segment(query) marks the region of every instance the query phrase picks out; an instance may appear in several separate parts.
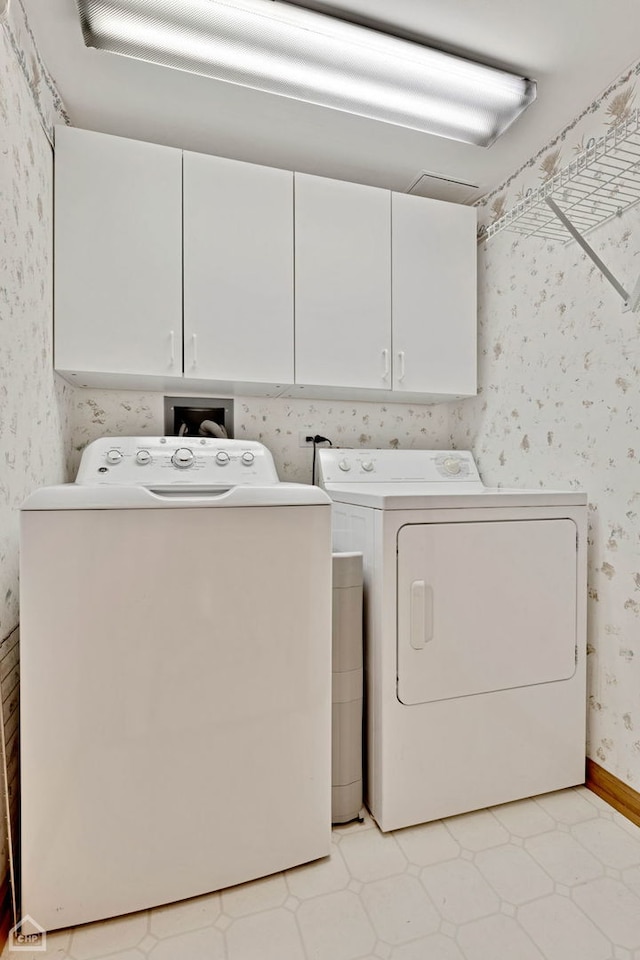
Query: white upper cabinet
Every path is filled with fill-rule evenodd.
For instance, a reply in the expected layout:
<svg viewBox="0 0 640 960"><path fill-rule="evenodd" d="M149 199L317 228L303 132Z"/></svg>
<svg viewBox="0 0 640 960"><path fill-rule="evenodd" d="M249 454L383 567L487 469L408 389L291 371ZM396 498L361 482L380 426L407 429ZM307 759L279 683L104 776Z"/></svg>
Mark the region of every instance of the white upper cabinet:
<svg viewBox="0 0 640 960"><path fill-rule="evenodd" d="M306 175L295 174L295 228L296 384L314 384L337 387L391 389L391 335L390 192L381 189Z"/></svg>
<svg viewBox="0 0 640 960"><path fill-rule="evenodd" d="M476 353L477 326L476 287L476 210L456 204L392 193L392 268L393 392L426 393L434 395L471 395L476 393L477 364Z"/></svg>
<svg viewBox="0 0 640 960"><path fill-rule="evenodd" d="M193 379L287 383L293 382L293 176L291 172L215 157L184 153L184 376Z"/></svg>
<svg viewBox="0 0 640 960"><path fill-rule="evenodd" d="M175 376L181 375L182 341L182 154L180 150L64 127L56 127L55 160L55 365L60 370L123 374Z"/></svg>

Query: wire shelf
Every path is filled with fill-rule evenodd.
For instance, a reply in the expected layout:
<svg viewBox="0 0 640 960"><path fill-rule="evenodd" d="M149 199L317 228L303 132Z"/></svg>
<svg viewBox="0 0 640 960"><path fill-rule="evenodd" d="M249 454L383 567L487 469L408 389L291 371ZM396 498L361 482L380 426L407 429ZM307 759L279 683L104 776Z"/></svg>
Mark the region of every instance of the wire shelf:
<svg viewBox="0 0 640 960"><path fill-rule="evenodd" d="M564 243L573 239L548 204L547 199L553 200L570 220L574 227L583 235L611 219L621 216L624 211L640 200L640 110L636 110L629 118L613 127L601 138L589 141L586 148L574 160L485 229L479 239L487 240L504 230L528 237L539 237Z"/></svg>

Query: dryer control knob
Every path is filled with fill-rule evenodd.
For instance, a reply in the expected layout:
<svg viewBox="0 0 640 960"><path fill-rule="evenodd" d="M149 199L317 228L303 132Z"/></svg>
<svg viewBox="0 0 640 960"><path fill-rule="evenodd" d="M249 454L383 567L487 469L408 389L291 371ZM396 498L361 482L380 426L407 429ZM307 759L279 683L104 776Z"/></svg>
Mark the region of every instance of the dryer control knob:
<svg viewBox="0 0 640 960"><path fill-rule="evenodd" d="M141 465L145 465L151 462L151 453L147 450L139 450L136 455L136 462Z"/></svg>
<svg viewBox="0 0 640 960"><path fill-rule="evenodd" d="M362 464L362 470L366 472L372 472L374 469L374 463L371 461L364 461Z"/></svg>
<svg viewBox="0 0 640 960"><path fill-rule="evenodd" d="M216 461L219 465L223 465L223 466L228 464L230 460L229 454L225 451L219 451L216 455Z"/></svg>
<svg viewBox="0 0 640 960"><path fill-rule="evenodd" d="M123 456L120 450L114 449L110 449L106 454L106 459L108 463L113 464L117 464L122 460Z"/></svg>
<svg viewBox="0 0 640 960"><path fill-rule="evenodd" d="M249 451L247 451L242 454L242 463L246 465L251 465L254 461L255 457L253 453Z"/></svg>
<svg viewBox="0 0 640 960"><path fill-rule="evenodd" d="M351 469L351 465L346 459L342 459L339 463L338 465L340 470L346 472L347 472Z"/></svg>
<svg viewBox="0 0 640 960"><path fill-rule="evenodd" d="M174 453L171 459L175 467L182 468L186 468L192 465L195 458L191 449L187 448L178 448Z"/></svg>
<svg viewBox="0 0 640 960"><path fill-rule="evenodd" d="M446 473L452 476L458 475L461 470L461 464L460 460L453 458L448 458L443 461L443 466Z"/></svg>

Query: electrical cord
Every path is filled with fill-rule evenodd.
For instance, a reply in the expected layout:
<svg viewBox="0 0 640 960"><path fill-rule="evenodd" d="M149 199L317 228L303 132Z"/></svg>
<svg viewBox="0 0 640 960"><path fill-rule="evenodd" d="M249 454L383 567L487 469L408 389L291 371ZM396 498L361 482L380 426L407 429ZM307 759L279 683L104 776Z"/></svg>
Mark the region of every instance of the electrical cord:
<svg viewBox="0 0 640 960"><path fill-rule="evenodd" d="M305 437L306 442L313 442L312 478L312 485L316 484L315 483L317 445L320 443L328 443L331 447L333 445L331 440L323 436L317 434L315 435L309 435Z"/></svg>

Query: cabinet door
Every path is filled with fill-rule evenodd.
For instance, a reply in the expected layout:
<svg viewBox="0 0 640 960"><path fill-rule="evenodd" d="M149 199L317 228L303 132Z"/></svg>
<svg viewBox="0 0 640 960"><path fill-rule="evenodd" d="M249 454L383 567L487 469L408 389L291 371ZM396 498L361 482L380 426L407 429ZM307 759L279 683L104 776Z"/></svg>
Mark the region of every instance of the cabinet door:
<svg viewBox="0 0 640 960"><path fill-rule="evenodd" d="M184 292L185 376L220 380L293 383L293 173L286 171L215 157L184 153Z"/></svg>
<svg viewBox="0 0 640 960"><path fill-rule="evenodd" d="M477 311L476 302L476 211L472 208L446 202L393 193L392 197L393 389L399 391L459 395L475 394L477 385L476 374Z"/></svg>
<svg viewBox="0 0 640 960"><path fill-rule="evenodd" d="M296 383L367 388L390 388L390 315L391 293L390 244L390 192L376 188L304 175L295 174L296 350Z"/></svg>
<svg viewBox="0 0 640 960"><path fill-rule="evenodd" d="M173 376L181 375L182 329L182 156L179 150L66 127L57 127L55 150L55 365L59 370Z"/></svg>

